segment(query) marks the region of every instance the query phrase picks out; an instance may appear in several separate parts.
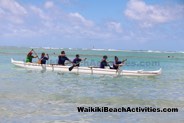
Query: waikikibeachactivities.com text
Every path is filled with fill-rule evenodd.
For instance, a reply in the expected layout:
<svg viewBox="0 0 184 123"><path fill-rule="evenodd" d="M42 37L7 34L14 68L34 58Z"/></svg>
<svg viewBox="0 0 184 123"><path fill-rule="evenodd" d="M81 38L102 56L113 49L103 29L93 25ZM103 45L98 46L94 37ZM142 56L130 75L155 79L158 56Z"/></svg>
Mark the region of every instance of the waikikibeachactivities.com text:
<svg viewBox="0 0 184 123"><path fill-rule="evenodd" d="M161 108L145 107L134 107L136 108L128 107L121 107L117 108L107 107L77 107L77 111L80 112L177 112L179 111L178 108Z"/></svg>

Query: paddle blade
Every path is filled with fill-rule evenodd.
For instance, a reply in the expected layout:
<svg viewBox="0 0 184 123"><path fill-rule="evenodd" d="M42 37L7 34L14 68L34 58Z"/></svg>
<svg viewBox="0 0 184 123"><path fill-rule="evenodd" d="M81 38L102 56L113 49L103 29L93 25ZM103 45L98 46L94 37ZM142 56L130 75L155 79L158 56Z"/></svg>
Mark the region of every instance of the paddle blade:
<svg viewBox="0 0 184 123"><path fill-rule="evenodd" d="M74 64L73 66L69 67L69 71L72 71L73 67L74 69Z"/></svg>
<svg viewBox="0 0 184 123"><path fill-rule="evenodd" d="M41 60L37 60L39 61L36 63L41 64Z"/></svg>

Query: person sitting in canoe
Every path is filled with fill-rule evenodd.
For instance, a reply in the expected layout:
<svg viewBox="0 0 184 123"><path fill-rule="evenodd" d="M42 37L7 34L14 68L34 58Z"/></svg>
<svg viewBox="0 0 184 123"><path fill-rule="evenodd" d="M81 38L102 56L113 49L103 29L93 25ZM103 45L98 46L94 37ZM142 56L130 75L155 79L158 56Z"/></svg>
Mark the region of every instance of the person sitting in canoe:
<svg viewBox="0 0 184 123"><path fill-rule="evenodd" d="M79 54L76 54L76 57L73 61L73 63L74 65L79 67L80 65L80 63L82 60L86 60L88 58L80 59L82 58L78 58L80 57Z"/></svg>
<svg viewBox="0 0 184 123"><path fill-rule="evenodd" d="M66 58L65 51L61 51L61 53L58 57L58 64L61 65L65 65L65 61L67 60L72 63L72 62L67 56Z"/></svg>
<svg viewBox="0 0 184 123"><path fill-rule="evenodd" d="M40 64L46 64L46 60L50 59L49 58L49 55L47 53L46 56L44 52L43 54L42 52L40 60Z"/></svg>
<svg viewBox="0 0 184 123"><path fill-rule="evenodd" d="M119 61L117 56L114 57L115 60L113 64L113 69L119 69L119 67L124 65L124 62L128 59L122 60L124 61Z"/></svg>
<svg viewBox="0 0 184 123"><path fill-rule="evenodd" d="M107 58L109 58L105 55L104 54L103 58L100 63L100 68L104 68L103 69L107 66L109 66L108 61L107 63Z"/></svg>
<svg viewBox="0 0 184 123"><path fill-rule="evenodd" d="M87 58L82 59L78 57L81 57L77 54L76 53L76 57L73 61L73 64L70 68L69 66L69 71L72 71L73 68L77 66L78 68L80 66L80 62L83 60L86 60Z"/></svg>
<svg viewBox="0 0 184 123"><path fill-rule="evenodd" d="M35 58L39 57L37 55L35 56L32 55L34 51L33 49L27 54L26 61L27 62L31 62L32 64L32 59Z"/></svg>

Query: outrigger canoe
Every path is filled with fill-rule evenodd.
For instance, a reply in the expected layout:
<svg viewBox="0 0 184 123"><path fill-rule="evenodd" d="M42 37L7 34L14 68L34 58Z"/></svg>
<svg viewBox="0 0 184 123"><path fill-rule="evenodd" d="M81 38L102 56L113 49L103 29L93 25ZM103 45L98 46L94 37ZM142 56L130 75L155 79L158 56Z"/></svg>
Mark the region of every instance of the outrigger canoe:
<svg viewBox="0 0 184 123"><path fill-rule="evenodd" d="M52 71L63 72L63 73L67 72L79 74L81 73L92 74L109 75L116 75L125 76L123 75L130 76L156 76L161 74L162 70L161 67L159 70L153 71L136 70L121 70L109 69L105 69L90 67L74 67L72 71L69 71L69 67L72 67L70 66L65 66L53 64L44 64L32 63L28 63L21 61L16 61L13 59L11 59L11 63L15 65L16 66L29 69L42 70L48 71Z"/></svg>

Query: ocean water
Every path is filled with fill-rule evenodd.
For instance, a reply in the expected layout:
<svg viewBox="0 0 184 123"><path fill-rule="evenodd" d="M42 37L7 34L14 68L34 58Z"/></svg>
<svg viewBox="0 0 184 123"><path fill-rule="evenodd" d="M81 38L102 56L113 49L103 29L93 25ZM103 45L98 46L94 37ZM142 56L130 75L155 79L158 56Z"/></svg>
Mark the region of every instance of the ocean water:
<svg viewBox="0 0 184 123"><path fill-rule="evenodd" d="M139 123L184 123L184 53L178 52L128 51L104 50L74 49L61 49L39 48L35 48L35 50L39 55L43 52L49 53L50 57L49 63L57 63L57 55L63 50L65 50L68 57L72 59L78 53L83 58L87 57L87 61L82 63L83 66L97 66L103 55L107 55L109 60L112 61L115 55L119 57L119 59L128 59L127 64L121 69L140 70L138 69L151 70L155 70L162 68L163 72L160 76L150 77L134 77L124 76L120 77L96 75L80 74L79 75L67 73L63 74L49 71L45 72L42 72L38 70L27 70L23 68L16 67L9 62L12 57L16 60L25 60L26 55L30 50L30 48L16 47L0 47L0 123L78 123L94 123L98 122L103 123L109 123L113 122L122 123L130 123L134 122ZM134 107L172 108L178 108L178 112L89 112L81 113L76 109L81 106L88 107L113 107L111 108L127 107L136 108Z"/></svg>

